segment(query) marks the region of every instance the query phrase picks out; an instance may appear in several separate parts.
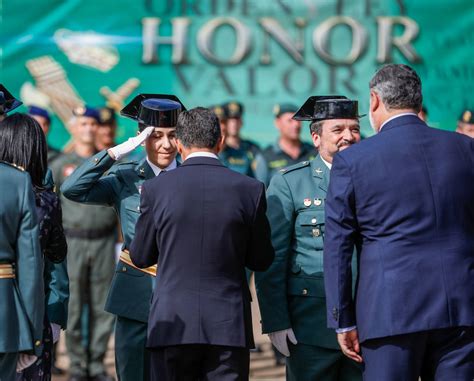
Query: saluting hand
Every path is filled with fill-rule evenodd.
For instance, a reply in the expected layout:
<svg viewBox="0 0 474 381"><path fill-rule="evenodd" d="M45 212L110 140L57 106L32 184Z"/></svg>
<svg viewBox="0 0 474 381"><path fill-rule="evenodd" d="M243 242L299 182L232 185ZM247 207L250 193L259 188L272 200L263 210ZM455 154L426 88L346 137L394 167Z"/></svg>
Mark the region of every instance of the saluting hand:
<svg viewBox="0 0 474 381"><path fill-rule="evenodd" d="M141 133L134 137L128 139L127 141L109 149L107 151L113 159L118 160L122 157L136 149L139 146L153 133L155 127L151 126L144 129Z"/></svg>
<svg viewBox="0 0 474 381"><path fill-rule="evenodd" d="M353 330L337 334L337 339L343 353L348 357L357 362L362 363L363 360L360 354L360 348L357 329L353 329Z"/></svg>

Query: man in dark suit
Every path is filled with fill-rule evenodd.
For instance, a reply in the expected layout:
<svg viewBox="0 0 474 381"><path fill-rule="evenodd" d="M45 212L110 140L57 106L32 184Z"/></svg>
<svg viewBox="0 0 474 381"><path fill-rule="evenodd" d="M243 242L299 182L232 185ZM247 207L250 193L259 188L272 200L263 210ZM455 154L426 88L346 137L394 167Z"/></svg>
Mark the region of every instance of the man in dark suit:
<svg viewBox="0 0 474 381"><path fill-rule="evenodd" d="M147 345L152 351L152 380L248 380L249 366L249 349L254 346L250 305L250 293L246 282L245 267L255 271L265 271L271 264L274 257L266 211L265 189L262 183L233 171L222 165L217 156L223 142L217 117L209 109L197 108L180 114L176 128L179 152L184 160L183 164L174 171L164 173L144 183L141 193L141 214L137 222L135 236L130 249L131 259L136 266L143 268L159 263L149 320Z"/></svg>
<svg viewBox="0 0 474 381"><path fill-rule="evenodd" d="M417 116L422 104L421 82L416 72L406 65L390 64L380 69L370 81L370 119L376 135L337 154L333 162L326 206L326 229L324 249L324 267L329 327L337 328L339 344L346 355L364 364L364 381L416 381L420 375L422 380L472 380L474 376L474 140L462 135L430 128ZM359 246L359 272L355 301L352 297L352 284L350 266L354 242Z"/></svg>

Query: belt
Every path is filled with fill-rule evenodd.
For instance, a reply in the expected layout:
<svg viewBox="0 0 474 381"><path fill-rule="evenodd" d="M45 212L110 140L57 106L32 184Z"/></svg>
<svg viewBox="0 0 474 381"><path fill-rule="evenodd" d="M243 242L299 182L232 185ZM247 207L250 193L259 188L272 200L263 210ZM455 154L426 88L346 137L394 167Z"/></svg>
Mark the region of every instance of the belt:
<svg viewBox="0 0 474 381"><path fill-rule="evenodd" d="M128 250L123 250L120 255L120 256L119 260L136 269L140 271L148 274L154 276L156 276L157 270L157 265L155 265L145 268L140 268L133 264L132 259L131 261L130 255Z"/></svg>
<svg viewBox="0 0 474 381"><path fill-rule="evenodd" d="M0 279L14 279L15 277L15 273L12 265L10 264L0 264Z"/></svg>
<svg viewBox="0 0 474 381"><path fill-rule="evenodd" d="M64 232L67 237L85 239L97 239L102 238L108 236L114 232L118 225L112 225L105 228L92 230L92 229L68 228L64 228Z"/></svg>

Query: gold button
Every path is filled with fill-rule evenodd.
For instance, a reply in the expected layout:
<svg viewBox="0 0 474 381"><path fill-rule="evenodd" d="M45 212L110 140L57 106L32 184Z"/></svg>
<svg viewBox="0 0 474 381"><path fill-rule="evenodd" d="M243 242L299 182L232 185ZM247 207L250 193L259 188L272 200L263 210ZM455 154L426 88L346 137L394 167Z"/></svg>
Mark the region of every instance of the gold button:
<svg viewBox="0 0 474 381"><path fill-rule="evenodd" d="M123 272L126 272L127 270L128 269L124 266L122 269Z"/></svg>
<svg viewBox="0 0 474 381"><path fill-rule="evenodd" d="M303 289L302 292L303 295L307 295L308 294L308 290L307 289Z"/></svg>
<svg viewBox="0 0 474 381"><path fill-rule="evenodd" d="M35 342L35 346L40 346L41 345L41 341L40 340L36 340Z"/></svg>
<svg viewBox="0 0 474 381"><path fill-rule="evenodd" d="M317 223L317 219L315 218L314 217L311 221L312 224L316 224Z"/></svg>

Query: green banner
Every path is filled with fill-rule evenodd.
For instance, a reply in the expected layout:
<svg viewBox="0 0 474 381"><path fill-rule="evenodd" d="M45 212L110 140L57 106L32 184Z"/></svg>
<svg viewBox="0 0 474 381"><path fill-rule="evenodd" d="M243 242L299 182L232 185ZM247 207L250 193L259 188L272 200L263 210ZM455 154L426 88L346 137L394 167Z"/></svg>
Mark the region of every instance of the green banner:
<svg viewBox="0 0 474 381"><path fill-rule="evenodd" d="M368 81L381 63L400 62L411 64L422 77L424 100L431 126L452 130L463 108L473 106L472 85L474 81L474 16L472 0L397 0L135 0L4 0L2 6L1 64L0 81L26 104L37 104L51 110L55 115L49 139L53 146L61 147L69 140L69 134L65 126L73 107L86 103L95 106L110 104L118 110L137 93L174 93L189 107L206 106L232 100L242 101L245 106L243 135L266 145L276 139L272 110L275 102L292 102L300 104L310 95L340 94L359 100L361 112L366 114L368 106ZM119 141L135 133L135 124L120 117ZM361 120L363 133L371 135L368 117Z"/></svg>

